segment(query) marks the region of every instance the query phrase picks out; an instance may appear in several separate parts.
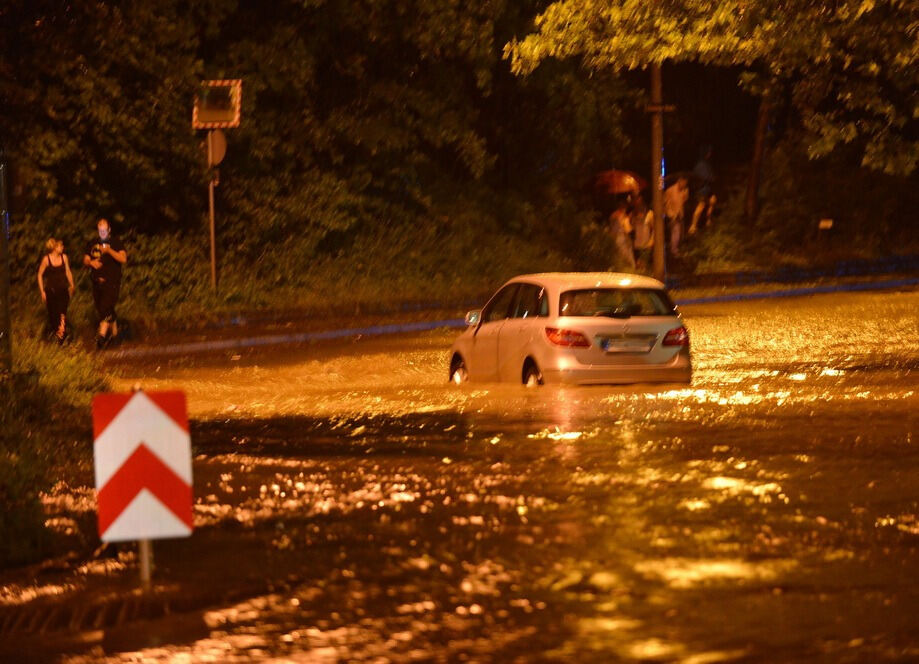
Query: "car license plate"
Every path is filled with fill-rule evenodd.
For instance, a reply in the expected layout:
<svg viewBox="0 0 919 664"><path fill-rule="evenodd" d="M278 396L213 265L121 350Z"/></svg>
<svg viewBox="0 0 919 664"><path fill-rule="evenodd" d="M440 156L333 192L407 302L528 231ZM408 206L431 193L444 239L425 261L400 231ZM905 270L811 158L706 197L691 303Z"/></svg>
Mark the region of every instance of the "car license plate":
<svg viewBox="0 0 919 664"><path fill-rule="evenodd" d="M645 353L650 352L656 338L652 335L621 336L605 337L600 339L600 346L603 351L607 353Z"/></svg>

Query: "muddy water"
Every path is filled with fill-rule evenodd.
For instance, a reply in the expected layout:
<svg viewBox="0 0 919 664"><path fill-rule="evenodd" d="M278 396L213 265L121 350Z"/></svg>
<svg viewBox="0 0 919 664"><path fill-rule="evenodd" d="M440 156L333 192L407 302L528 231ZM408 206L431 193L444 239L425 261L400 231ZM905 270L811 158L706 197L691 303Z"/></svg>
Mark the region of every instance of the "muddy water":
<svg viewBox="0 0 919 664"><path fill-rule="evenodd" d="M919 292L903 292L686 307L696 369L692 386L591 388L473 385L456 388L446 384L447 350L455 331L184 360L122 369L123 385L186 390L193 417L196 533L191 539L158 543L160 592L215 593L205 606L162 620L88 637L65 660L226 661L277 658L281 661L764 661L911 661L919 658ZM65 596L77 596L92 583L123 584L134 560L124 556L104 570L71 575Z"/></svg>

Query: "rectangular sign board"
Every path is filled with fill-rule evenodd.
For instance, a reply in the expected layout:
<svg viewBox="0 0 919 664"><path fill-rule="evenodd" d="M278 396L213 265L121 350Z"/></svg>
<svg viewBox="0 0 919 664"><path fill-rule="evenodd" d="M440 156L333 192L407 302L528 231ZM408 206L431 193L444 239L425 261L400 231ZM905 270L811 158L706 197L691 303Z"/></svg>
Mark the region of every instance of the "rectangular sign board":
<svg viewBox="0 0 919 664"><path fill-rule="evenodd" d="M202 82L194 101L193 112L193 129L211 129L234 128L239 126L241 114L241 97L242 79L227 79L225 80L211 80Z"/></svg>
<svg viewBox="0 0 919 664"><path fill-rule="evenodd" d="M180 537L191 535L193 509L191 447L185 395L180 391L137 392L98 394L93 398L94 461L98 508L98 528L101 539L106 542Z"/></svg>

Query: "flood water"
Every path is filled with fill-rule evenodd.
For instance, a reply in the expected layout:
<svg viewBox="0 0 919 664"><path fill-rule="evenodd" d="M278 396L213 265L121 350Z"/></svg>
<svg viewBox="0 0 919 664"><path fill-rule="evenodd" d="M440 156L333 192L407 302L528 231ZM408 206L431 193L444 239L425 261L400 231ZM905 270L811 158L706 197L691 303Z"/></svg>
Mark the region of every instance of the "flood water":
<svg viewBox="0 0 919 664"><path fill-rule="evenodd" d="M191 415L195 482L195 533L190 539L156 542L156 593L176 606L162 615L68 634L20 635L23 652L71 661L335 661L783 662L919 661L919 291L906 291L685 306L695 371L691 386L574 387L447 384L447 353L455 330L118 366L120 386L186 390ZM5 605L105 600L113 594L135 595L136 559L128 547L114 557L89 561L31 580L8 580L0 590ZM69 515L94 509L90 487L63 487L46 497L50 510Z"/></svg>

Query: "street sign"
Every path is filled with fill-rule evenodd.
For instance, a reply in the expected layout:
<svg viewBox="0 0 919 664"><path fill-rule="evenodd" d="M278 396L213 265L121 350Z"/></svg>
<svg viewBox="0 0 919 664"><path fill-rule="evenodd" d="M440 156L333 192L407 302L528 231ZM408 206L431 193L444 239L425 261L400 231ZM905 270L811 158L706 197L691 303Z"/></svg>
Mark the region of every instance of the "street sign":
<svg viewBox="0 0 919 664"><path fill-rule="evenodd" d="M221 130L218 129L208 132L207 148L208 156L208 167L219 165L225 157L227 146L225 134Z"/></svg>
<svg viewBox="0 0 919 664"><path fill-rule="evenodd" d="M94 453L98 511L98 529L101 539L107 542L190 536L192 529L192 474L190 438L185 394L177 391L157 392L137 392L100 394L93 398Z"/></svg>
<svg viewBox="0 0 919 664"><path fill-rule="evenodd" d="M202 82L194 99L192 124L194 129L207 129L230 128L238 127L240 123L241 111L241 97L242 79L225 79L223 80L210 80Z"/></svg>
<svg viewBox="0 0 919 664"><path fill-rule="evenodd" d="M226 140L220 128L234 128L240 126L242 79L222 79L202 81L194 100L192 123L193 129L208 129L207 150L207 159L208 167L213 167L221 162L226 153ZM212 289L216 292L217 284L216 232L214 205L214 189L217 183L217 176L212 172L209 184L209 219L211 270Z"/></svg>

